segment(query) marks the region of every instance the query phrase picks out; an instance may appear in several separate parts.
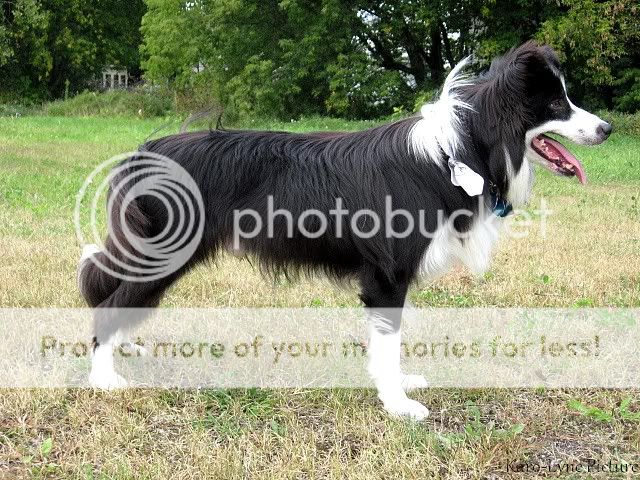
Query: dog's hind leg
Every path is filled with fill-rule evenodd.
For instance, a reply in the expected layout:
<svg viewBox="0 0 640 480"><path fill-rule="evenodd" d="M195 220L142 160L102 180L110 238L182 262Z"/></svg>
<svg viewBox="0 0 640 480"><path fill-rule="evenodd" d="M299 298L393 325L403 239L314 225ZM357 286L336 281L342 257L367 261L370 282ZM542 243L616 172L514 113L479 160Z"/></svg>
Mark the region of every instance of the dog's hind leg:
<svg viewBox="0 0 640 480"><path fill-rule="evenodd" d="M168 277L147 282L139 282L123 281L112 295L99 305L94 312L94 345L91 369L89 381L93 387L108 390L126 387L127 383L114 369L114 350L122 340L121 332L128 329L141 322L151 314L153 309L159 304L162 295L171 284L180 277L182 273L174 273Z"/></svg>
<svg viewBox="0 0 640 480"><path fill-rule="evenodd" d="M361 297L368 310L370 339L368 347L369 364L368 369L378 391L378 396L389 413L395 416L407 417L417 420L427 418L429 411L424 405L407 397L405 390L424 386L424 379L418 376L403 376L400 366L401 342L401 326L402 312L408 287L408 279L389 281L382 272L373 267L364 267L362 274L362 292Z"/></svg>
<svg viewBox="0 0 640 480"><path fill-rule="evenodd" d="M92 387L104 390L111 390L127 387L127 381L115 371L114 362L114 350L118 341L117 332L109 338L101 338L102 342L98 342L98 336L94 336L93 343L93 353L91 361L91 369L89 377L89 382Z"/></svg>
<svg viewBox="0 0 640 480"><path fill-rule="evenodd" d="M95 307L101 303L111 295L117 288L120 283L120 279L110 274L107 269L115 270L115 266L108 254L109 247L112 247L112 243L107 239L106 250L102 251L97 245L93 244L84 245L78 265L77 272L78 287L81 293L87 302L91 307Z"/></svg>

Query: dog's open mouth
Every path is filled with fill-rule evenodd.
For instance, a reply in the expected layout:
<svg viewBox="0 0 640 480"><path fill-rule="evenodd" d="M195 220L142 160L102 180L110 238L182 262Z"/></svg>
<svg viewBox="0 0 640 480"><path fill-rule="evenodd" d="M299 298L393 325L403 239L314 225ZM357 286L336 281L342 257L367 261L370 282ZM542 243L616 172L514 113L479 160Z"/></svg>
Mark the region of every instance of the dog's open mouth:
<svg viewBox="0 0 640 480"><path fill-rule="evenodd" d="M564 176L577 176L580 183L586 184L586 175L583 167L579 160L568 151L561 143L545 135L539 135L532 140L531 146L535 152L546 160L545 167L557 174Z"/></svg>

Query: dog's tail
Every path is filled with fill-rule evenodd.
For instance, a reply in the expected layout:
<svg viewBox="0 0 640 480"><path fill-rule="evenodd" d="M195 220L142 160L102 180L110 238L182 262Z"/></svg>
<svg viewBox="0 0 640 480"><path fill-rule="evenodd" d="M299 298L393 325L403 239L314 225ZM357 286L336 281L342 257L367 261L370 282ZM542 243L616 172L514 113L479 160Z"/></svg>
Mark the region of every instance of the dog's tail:
<svg viewBox="0 0 640 480"><path fill-rule="evenodd" d="M127 174L122 174L111 178L109 193L107 198L109 231L103 250L94 244L84 245L78 268L78 288L89 306L96 307L106 301L116 290L122 282L125 274L129 274L134 269L139 266L133 261L135 251L128 237L131 233L139 238L148 236L149 222L148 218L141 209L135 199L129 199L125 202L126 189L121 187L116 189L121 176ZM125 229L122 224L123 220L127 224Z"/></svg>

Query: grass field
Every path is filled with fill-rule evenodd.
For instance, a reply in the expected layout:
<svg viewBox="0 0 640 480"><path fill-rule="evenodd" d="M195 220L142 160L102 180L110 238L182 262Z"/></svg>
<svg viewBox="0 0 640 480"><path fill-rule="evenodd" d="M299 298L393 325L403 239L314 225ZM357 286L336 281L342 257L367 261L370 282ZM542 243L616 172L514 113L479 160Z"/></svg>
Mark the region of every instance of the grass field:
<svg viewBox="0 0 640 480"><path fill-rule="evenodd" d="M505 463L516 460L539 462L593 458L603 461L640 461L640 399L635 391L575 390L475 390L427 389L412 395L430 407L431 417L419 425L386 417L371 390L297 390L172 391L140 390L106 393L87 390L5 390L0 392L0 477L105 478L475 478L508 476ZM476 279L460 268L436 283L420 285L409 293L414 305L449 307L487 306L640 307L640 138L614 133L605 146L571 148L584 162L589 179L587 186L539 172L530 209L534 211L543 197L552 211L545 238L535 233L525 238L501 241L491 271L482 279ZM118 153L132 150L165 121L156 119L32 117L0 119L0 307L83 307L75 284L75 270L79 252L71 219L76 195L84 179L97 164ZM308 306L358 306L357 291L339 290L323 279L274 283L259 276L247 262L227 257L214 269L201 267L181 281L163 301L163 307ZM249 125L290 130L359 129L372 124L315 119L295 123ZM176 131L176 123L161 133Z"/></svg>

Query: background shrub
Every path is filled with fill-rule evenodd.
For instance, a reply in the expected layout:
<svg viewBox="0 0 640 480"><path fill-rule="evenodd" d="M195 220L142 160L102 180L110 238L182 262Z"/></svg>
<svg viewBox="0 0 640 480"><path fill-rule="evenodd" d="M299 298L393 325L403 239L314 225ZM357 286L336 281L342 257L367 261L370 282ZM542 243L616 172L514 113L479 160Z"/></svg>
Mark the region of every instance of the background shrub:
<svg viewBox="0 0 640 480"><path fill-rule="evenodd" d="M129 91L123 90L116 90L104 92L85 92L66 100L60 100L44 104L42 108L42 113L57 116L128 116L151 117L166 116L174 110L174 94L167 89L153 88L143 88Z"/></svg>

